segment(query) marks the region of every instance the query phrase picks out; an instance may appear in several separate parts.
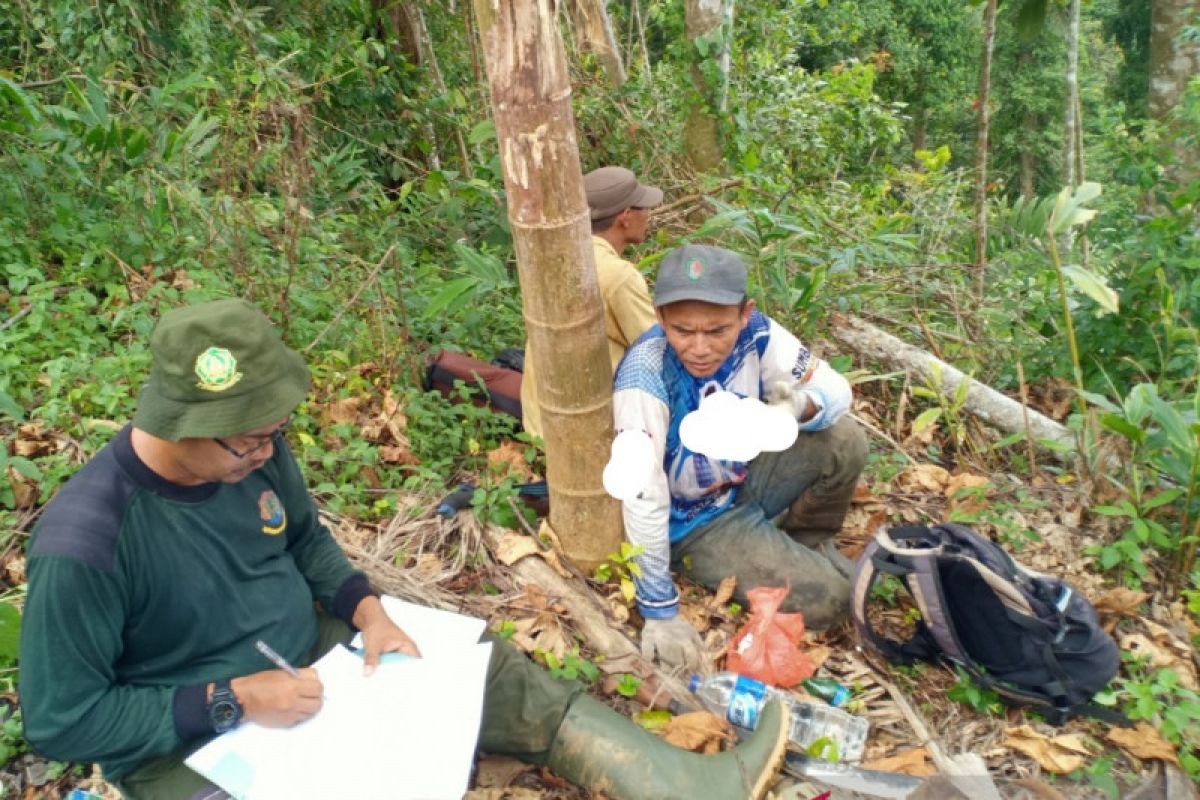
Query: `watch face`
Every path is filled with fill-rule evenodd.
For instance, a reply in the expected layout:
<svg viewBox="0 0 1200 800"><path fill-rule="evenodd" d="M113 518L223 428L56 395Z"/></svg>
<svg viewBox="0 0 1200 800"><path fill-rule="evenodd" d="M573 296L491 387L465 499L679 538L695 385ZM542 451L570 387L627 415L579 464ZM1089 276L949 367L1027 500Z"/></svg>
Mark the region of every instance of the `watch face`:
<svg viewBox="0 0 1200 800"><path fill-rule="evenodd" d="M238 709L234 702L227 700L221 700L214 703L211 712L211 716L214 723L218 726L228 726L237 721L238 715Z"/></svg>
<svg viewBox="0 0 1200 800"><path fill-rule="evenodd" d="M222 733L231 729L237 725L242 715L242 710L232 692L227 687L222 687L215 690L208 708L208 716L215 732Z"/></svg>

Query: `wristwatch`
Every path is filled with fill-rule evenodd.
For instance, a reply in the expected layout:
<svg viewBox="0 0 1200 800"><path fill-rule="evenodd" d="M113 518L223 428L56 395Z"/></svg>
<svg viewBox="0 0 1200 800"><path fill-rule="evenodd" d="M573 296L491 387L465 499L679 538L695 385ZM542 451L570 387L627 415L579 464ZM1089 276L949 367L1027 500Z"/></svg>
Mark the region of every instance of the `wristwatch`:
<svg viewBox="0 0 1200 800"><path fill-rule="evenodd" d="M214 731L219 734L227 731L237 726L243 714L243 709L232 690L230 680L222 680L215 683L207 705L207 711L209 719Z"/></svg>

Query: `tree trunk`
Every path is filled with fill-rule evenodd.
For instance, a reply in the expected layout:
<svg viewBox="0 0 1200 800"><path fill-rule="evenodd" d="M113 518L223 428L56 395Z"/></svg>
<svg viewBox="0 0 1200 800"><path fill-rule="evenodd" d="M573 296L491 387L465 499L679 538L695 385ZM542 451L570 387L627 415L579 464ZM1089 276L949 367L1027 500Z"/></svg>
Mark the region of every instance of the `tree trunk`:
<svg viewBox="0 0 1200 800"><path fill-rule="evenodd" d="M1191 22L1200 11L1200 0L1152 0L1149 64L1150 78L1148 102L1150 117L1164 124L1174 139L1174 157L1167 167L1168 174L1177 180L1185 180L1197 174L1197 153L1181 140L1186 132L1172 113L1181 100L1189 79L1200 73L1200 42L1180 40L1183 26Z"/></svg>
<svg viewBox="0 0 1200 800"><path fill-rule="evenodd" d="M433 79L434 87L443 95L447 93L447 88L437 59L435 50L419 5L414 3L411 7L411 17L418 44L422 55L422 62ZM454 126L453 134L464 174L469 180L473 175L472 165L461 126ZM437 143L434 139L431 143L432 163L435 169L441 167L436 153ZM434 135L433 124L429 123L430 136Z"/></svg>
<svg viewBox="0 0 1200 800"><path fill-rule="evenodd" d="M975 215L974 222L976 242L974 266L977 298L981 300L984 296L987 259L987 181L991 61L994 47L997 0L987 0L983 20L983 46L979 84L975 190Z"/></svg>
<svg viewBox="0 0 1200 800"><path fill-rule="evenodd" d="M627 81L627 75L613 31L611 20L606 7L605 0L573 0L570 5L572 22L577 40L599 59L612 87L619 87Z"/></svg>
<svg viewBox="0 0 1200 800"><path fill-rule="evenodd" d="M1036 155L1031 144L1038 131L1038 122L1036 116L1028 110L1023 114L1022 131L1022 144L1019 156L1020 178L1019 176L1020 194L1023 199L1032 199L1035 195Z"/></svg>
<svg viewBox="0 0 1200 800"><path fill-rule="evenodd" d="M691 79L700 99L692 104L685 127L685 153L690 164L698 172L711 172L719 167L723 159L717 114L722 111L726 100L731 44L726 36L722 36L722 27L732 20L733 0L685 0L685 35L695 48ZM714 85L706 76L702 66L706 62L715 62L718 68L719 85Z"/></svg>
<svg viewBox="0 0 1200 800"><path fill-rule="evenodd" d="M1035 196L1035 185L1037 165L1037 160L1034 143L1038 135L1038 121L1036 115L1027 107L1022 116L1019 156L1019 181L1020 195L1022 199L1029 199ZM1032 60L1032 50L1028 47L1024 47L1018 59L1019 69L1023 72L1027 71Z"/></svg>
<svg viewBox="0 0 1200 800"><path fill-rule="evenodd" d="M1080 0L1070 0L1068 14L1066 89L1064 101L1064 122L1062 176L1064 186L1076 187L1081 179L1077 172L1076 135L1076 115L1079 107L1078 98L1078 80Z"/></svg>
<svg viewBox="0 0 1200 800"><path fill-rule="evenodd" d="M920 108L914 116L914 128L912 145L914 153L918 151L926 149L926 143L928 123L931 111L927 108Z"/></svg>
<svg viewBox="0 0 1200 800"><path fill-rule="evenodd" d="M620 548L620 505L603 490L601 477L612 443L612 378L590 233L589 213L584 194L567 67L552 0L474 0L489 83L531 353L539 368L536 374L546 449L552 525L567 555L583 569L590 570Z"/></svg>

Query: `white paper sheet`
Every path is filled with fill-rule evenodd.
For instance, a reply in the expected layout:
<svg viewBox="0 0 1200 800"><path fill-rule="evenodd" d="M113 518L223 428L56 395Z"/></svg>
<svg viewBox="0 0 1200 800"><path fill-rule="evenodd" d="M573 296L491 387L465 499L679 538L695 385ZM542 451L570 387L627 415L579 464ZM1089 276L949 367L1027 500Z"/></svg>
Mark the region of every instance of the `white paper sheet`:
<svg viewBox="0 0 1200 800"><path fill-rule="evenodd" d="M240 800L278 800L284 798L394 798L398 800L456 800L466 792L477 739L491 644L476 644L484 622L385 598L385 609L417 643L425 657L382 664L371 677L363 677L362 658L339 646L315 664L325 689L324 706L314 718L288 729L265 728L249 722L219 737L189 757L186 764Z"/></svg>

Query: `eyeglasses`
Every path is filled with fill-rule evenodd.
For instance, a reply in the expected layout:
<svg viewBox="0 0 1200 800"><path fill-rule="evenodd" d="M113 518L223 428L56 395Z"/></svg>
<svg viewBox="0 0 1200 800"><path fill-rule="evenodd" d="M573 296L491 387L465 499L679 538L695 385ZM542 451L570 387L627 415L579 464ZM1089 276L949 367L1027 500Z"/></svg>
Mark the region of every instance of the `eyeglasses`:
<svg viewBox="0 0 1200 800"><path fill-rule="evenodd" d="M290 415L280 426L270 433L260 437L246 437L260 440L255 444L243 451L238 450L220 438L213 437L213 441L230 454L239 459L244 459L257 452L272 443L278 443L282 438L283 433L291 423Z"/></svg>

